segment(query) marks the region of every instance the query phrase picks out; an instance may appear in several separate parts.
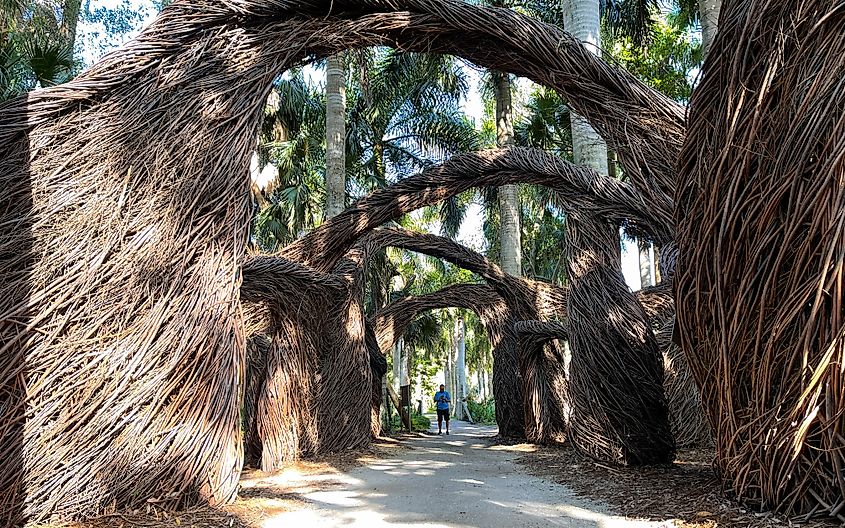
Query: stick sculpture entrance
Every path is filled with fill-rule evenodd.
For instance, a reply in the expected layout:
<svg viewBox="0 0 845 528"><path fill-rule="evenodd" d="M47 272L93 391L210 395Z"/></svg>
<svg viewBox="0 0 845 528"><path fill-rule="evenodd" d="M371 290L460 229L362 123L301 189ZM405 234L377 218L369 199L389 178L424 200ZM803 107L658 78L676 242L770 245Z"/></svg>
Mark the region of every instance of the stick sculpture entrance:
<svg viewBox="0 0 845 528"><path fill-rule="evenodd" d="M274 77L283 70L349 47L375 45L457 54L477 64L529 77L560 92L617 153L638 203L619 215L662 245L678 240L678 332L715 431L721 479L744 500L791 514L834 513L845 503L843 360L843 137L845 35L841 5L833 0L725 2L718 36L693 101L687 138L685 109L588 52L565 32L512 12L447 0L353 1L176 1L140 36L68 84L31 93L0 106L0 461L0 519L10 525L52 514L82 516L157 499L170 506L231 501L236 491L244 453L239 418L245 393L263 409L276 408L292 387L247 387L247 332L242 309L263 311L266 335L268 380L287 368L287 351L298 350L310 362L294 369L334 374L305 390L315 400L290 412L303 421L290 456L334 445L363 444L370 432L369 418L345 415L335 430L326 424L327 413L342 407L346 391L370 391L378 361L366 345L367 327L349 286L331 272L361 235L414 204L445 198L442 190L402 188L375 216L364 201L281 252L291 266L279 284L313 285L318 291L304 309L326 308L325 299L339 300L347 334L330 334L325 339L352 339L348 355L333 354L316 326L294 310L289 289L253 298L241 293L250 215L248 169L263 105ZM501 163L499 172L483 185L521 181L525 163L552 168L540 152L477 156L476 163ZM621 219L595 210L610 181L592 179L573 210L614 223ZM654 340L640 310L626 328L637 327L648 358L641 372L659 378ZM589 335L611 339L618 335L569 323L574 358L589 358ZM596 310L589 300L570 290L570 307L586 325ZM639 435L664 446L622 463L664 459L672 439ZM595 282L581 292L614 292L616 306L633 306L617 284L606 291ZM556 183L581 170L546 173ZM575 385L593 388L596 378L581 377ZM651 402L663 397L645 379ZM607 431L617 416L590 431ZM578 446L598 457L607 451ZM599 349L614 354L608 341Z"/></svg>

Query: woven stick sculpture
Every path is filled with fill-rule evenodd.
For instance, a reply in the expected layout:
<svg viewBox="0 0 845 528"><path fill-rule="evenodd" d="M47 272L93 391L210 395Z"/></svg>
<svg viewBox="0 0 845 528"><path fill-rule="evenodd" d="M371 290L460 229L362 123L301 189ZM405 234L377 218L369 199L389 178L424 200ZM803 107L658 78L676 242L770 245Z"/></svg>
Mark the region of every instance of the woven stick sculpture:
<svg viewBox="0 0 845 528"><path fill-rule="evenodd" d="M670 462L674 458L675 446L671 432L663 389L663 371L662 358L642 307L628 289L621 272L617 226L579 212L569 211L567 217L567 242L570 288L567 313L569 322L571 357L569 368L570 398L572 405L570 437L576 449L599 460L621 465L638 465Z"/></svg>
<svg viewBox="0 0 845 528"><path fill-rule="evenodd" d="M726 2L720 20L718 37L703 69L703 80L693 97L690 131L679 166L678 208L680 262L675 284L680 338L714 428L718 469L728 488L747 504L793 515L829 515L845 522L845 393L842 368L845 363L845 307L843 289L845 254L844 142L845 13L841 2L830 0L795 2L753 0Z"/></svg>
<svg viewBox="0 0 845 528"><path fill-rule="evenodd" d="M361 286L361 303L363 303L363 287L364 267L373 253L385 247L391 246L418 252L445 259L456 265L477 273L503 291L509 292L522 309L529 310L530 290L520 279L506 275L495 265L479 254L443 237L392 228L375 230L360 240L335 271L354 275ZM521 392L522 386L519 370L515 335L508 324L502 328L502 341L500 346L494 349L493 389L496 397L501 403L501 410L497 410L497 424L500 419L500 435L508 437L524 437L524 421Z"/></svg>
<svg viewBox="0 0 845 528"><path fill-rule="evenodd" d="M138 37L70 83L15 99L0 108L0 272L5 280L0 288L1 458L9 462L0 469L1 517L12 524L50 514L87 515L109 506L139 506L152 497L166 506L188 505L201 497L215 503L233 498L242 461L238 416L247 345L240 329L238 268L244 255L248 221L248 167L262 107L273 77L287 68L353 46L388 44L411 50L452 52L484 65L528 76L559 91L610 140L636 189L656 211L669 212L674 163L683 135L683 109L623 72L598 60L564 32L506 10L439 0L407 2L271 2L240 0L224 3L175 1Z"/></svg>
<svg viewBox="0 0 845 528"><path fill-rule="evenodd" d="M557 380L558 375L565 377L564 367L547 365L562 363L562 355L558 350L537 345L526 347L494 347L493 387L497 405L497 421L502 436L524 437L533 442L550 442L566 430L565 408L566 404L565 380ZM507 275L497 266L481 255L446 238L399 229L376 229L360 241L356 248L368 248L368 252L388 245L441 258L481 276L504 301L515 320L564 316L566 293L553 285ZM553 392L555 386L563 392ZM507 327L508 334L514 332Z"/></svg>
<svg viewBox="0 0 845 528"><path fill-rule="evenodd" d="M537 149L513 148L488 150L456 156L438 165L383 189L376 191L357 201L344 211L283 249L279 255L328 273L358 238L375 228L420 208L436 203L472 188L519 183L540 185L556 191L561 201L575 209L589 212L610 222L626 225L632 233L643 235L660 243L673 240L673 226L670 212L654 207L634 186L599 174L590 168L576 166L557 156Z"/></svg>
<svg viewBox="0 0 845 528"><path fill-rule="evenodd" d="M672 279L664 277L664 281L659 285L643 289L637 292L637 299L643 307L663 358L664 374L663 386L668 408L672 432L677 448L697 447L712 444L712 431L702 405L700 392L684 355L679 346L672 341L675 319L675 302L672 293Z"/></svg>

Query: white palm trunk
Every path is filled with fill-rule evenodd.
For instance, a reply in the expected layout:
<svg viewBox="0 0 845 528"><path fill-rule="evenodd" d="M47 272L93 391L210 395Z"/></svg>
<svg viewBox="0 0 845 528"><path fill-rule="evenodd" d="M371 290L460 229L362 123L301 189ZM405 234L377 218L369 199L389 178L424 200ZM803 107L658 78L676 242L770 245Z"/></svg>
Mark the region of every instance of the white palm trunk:
<svg viewBox="0 0 845 528"><path fill-rule="evenodd" d="M453 355L454 343L450 342L449 348L446 354L446 364L444 368L444 383L446 391L451 394L449 395L454 394L453 379Z"/></svg>
<svg viewBox="0 0 845 528"><path fill-rule="evenodd" d="M706 58L716 34L717 30L719 14L722 0L699 0L699 12L702 30L702 41L703 55Z"/></svg>
<svg viewBox="0 0 845 528"><path fill-rule="evenodd" d="M401 337L398 343L400 370L399 385L402 386L409 385L409 377L407 355L408 357L408 351L404 347L404 339Z"/></svg>
<svg viewBox="0 0 845 528"><path fill-rule="evenodd" d="M456 389L452 396L453 404L455 408L455 416L459 419L467 419L467 411L465 402L467 389L465 345L465 326L463 318L455 320L455 326L454 330L456 347Z"/></svg>
<svg viewBox="0 0 845 528"><path fill-rule="evenodd" d="M653 246L651 243L644 241L638 241L637 245L639 254L639 264L640 272L641 288L645 288L654 285L653 278L653 268L652 264L653 252Z"/></svg>
<svg viewBox="0 0 845 528"><path fill-rule="evenodd" d="M334 55L327 58L326 86L326 218L330 218L345 210L346 187L345 182L345 74L341 55Z"/></svg>
<svg viewBox="0 0 845 528"><path fill-rule="evenodd" d="M402 354L403 338L400 337L394 345L393 348L393 376L395 387L397 393L401 384L402 362Z"/></svg>
<svg viewBox="0 0 845 528"><path fill-rule="evenodd" d="M518 190L517 185L506 185L499 188L500 226L500 264L504 272L517 276L522 275L521 264L522 259L521 248L520 209ZM508 147L513 145L513 116L510 79L507 74L494 72L496 103L497 147Z"/></svg>
<svg viewBox="0 0 845 528"><path fill-rule="evenodd" d="M587 48L594 53L600 56L600 17L598 0L563 0L565 30L584 43ZM607 147L600 135L579 115L572 113L571 118L572 139L574 160L576 164L589 166L604 176L608 174Z"/></svg>

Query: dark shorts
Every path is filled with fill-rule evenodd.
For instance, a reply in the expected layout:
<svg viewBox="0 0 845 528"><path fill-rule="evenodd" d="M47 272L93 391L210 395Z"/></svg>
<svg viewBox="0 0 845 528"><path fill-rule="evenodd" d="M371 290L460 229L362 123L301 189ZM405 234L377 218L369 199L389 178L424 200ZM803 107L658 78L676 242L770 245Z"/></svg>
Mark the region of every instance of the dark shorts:
<svg viewBox="0 0 845 528"><path fill-rule="evenodd" d="M449 409L437 409L437 414L438 420L444 419L448 422L450 418L450 414Z"/></svg>

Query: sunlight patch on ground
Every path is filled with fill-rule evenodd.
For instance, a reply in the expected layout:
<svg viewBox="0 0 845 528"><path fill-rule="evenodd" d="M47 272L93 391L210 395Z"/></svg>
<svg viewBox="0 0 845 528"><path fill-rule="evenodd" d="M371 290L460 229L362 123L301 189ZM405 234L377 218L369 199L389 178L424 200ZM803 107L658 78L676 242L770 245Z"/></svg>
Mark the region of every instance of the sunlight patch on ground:
<svg viewBox="0 0 845 528"><path fill-rule="evenodd" d="M482 481L477 480L468 478L464 479L452 479L453 482L466 483L477 485L482 485L486 484Z"/></svg>
<svg viewBox="0 0 845 528"><path fill-rule="evenodd" d="M522 453L532 453L537 451L537 446L533 444L522 443L524 444L506 445L495 445L487 447L481 447L482 449L486 449L494 451L500 451Z"/></svg>

